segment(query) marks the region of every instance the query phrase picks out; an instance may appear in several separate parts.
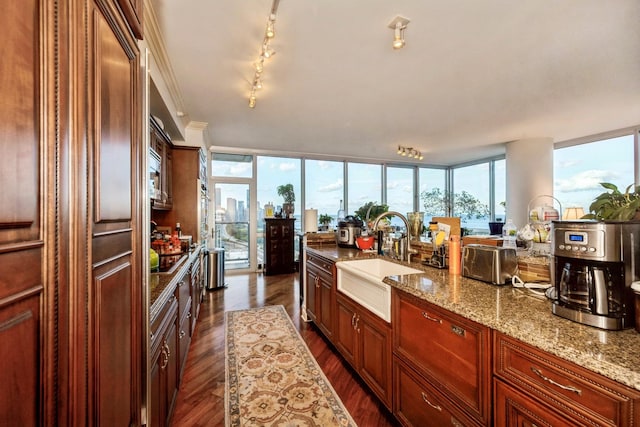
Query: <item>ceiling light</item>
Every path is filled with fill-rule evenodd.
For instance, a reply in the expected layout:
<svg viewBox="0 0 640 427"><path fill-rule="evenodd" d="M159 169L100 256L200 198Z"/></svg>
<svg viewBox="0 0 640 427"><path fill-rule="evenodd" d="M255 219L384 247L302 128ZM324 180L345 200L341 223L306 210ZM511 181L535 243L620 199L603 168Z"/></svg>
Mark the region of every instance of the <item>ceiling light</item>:
<svg viewBox="0 0 640 427"><path fill-rule="evenodd" d="M406 18L398 16L389 23L388 27L394 29L394 39L392 45L394 49L399 49L405 46L405 42L404 35L404 31L407 25L410 21Z"/></svg>
<svg viewBox="0 0 640 427"><path fill-rule="evenodd" d="M266 35L266 37L270 39L274 37L275 35L275 27L274 29L275 15L271 13L269 20L267 24Z"/></svg>
<svg viewBox="0 0 640 427"><path fill-rule="evenodd" d="M399 145L398 147L397 154L402 156L405 157L412 158L417 160L421 160L425 159L421 152L411 147L406 147Z"/></svg>
<svg viewBox="0 0 640 427"><path fill-rule="evenodd" d="M249 98L249 107L254 109L256 102L256 91L262 88L261 74L264 72L264 61L274 55L275 51L271 49L269 43L275 36L275 28L274 28L279 0L273 0L271 9L266 26L259 57L257 61L254 63L255 71L254 78L252 82L251 90Z"/></svg>

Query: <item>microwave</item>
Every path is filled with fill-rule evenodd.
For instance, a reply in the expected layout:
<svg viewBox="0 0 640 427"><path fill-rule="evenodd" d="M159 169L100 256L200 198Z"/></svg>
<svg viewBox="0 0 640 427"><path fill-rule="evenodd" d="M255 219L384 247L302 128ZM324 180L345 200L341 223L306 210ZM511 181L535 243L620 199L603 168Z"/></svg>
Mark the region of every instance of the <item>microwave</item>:
<svg viewBox="0 0 640 427"><path fill-rule="evenodd" d="M149 148L149 192L151 200L160 200L161 198L160 182L161 162L161 157L153 148Z"/></svg>

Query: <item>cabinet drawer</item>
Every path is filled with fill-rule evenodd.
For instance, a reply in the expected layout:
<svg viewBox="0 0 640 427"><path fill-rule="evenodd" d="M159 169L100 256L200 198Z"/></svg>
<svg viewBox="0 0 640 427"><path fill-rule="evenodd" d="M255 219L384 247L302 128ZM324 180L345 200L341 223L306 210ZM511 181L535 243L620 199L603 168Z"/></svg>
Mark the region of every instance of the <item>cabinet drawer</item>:
<svg viewBox="0 0 640 427"><path fill-rule="evenodd" d="M495 374L534 397L573 417L583 423L615 426L636 425L640 416L636 408L635 421L633 412L640 402L640 392L634 390L585 369L572 363L554 356L499 333L495 333L494 366Z"/></svg>
<svg viewBox="0 0 640 427"><path fill-rule="evenodd" d="M320 256L307 252L307 268L313 268L321 272L330 277L333 277L334 273L334 269L335 263Z"/></svg>
<svg viewBox="0 0 640 427"><path fill-rule="evenodd" d="M168 327L171 323L175 323L177 308L178 308L177 299L173 294L162 308L151 324L150 332L151 342L151 353L153 354L157 352Z"/></svg>
<svg viewBox="0 0 640 427"><path fill-rule="evenodd" d="M491 416L491 370L490 353L491 349L490 332L488 328L400 291L394 289L393 308L394 352L417 370L422 375L427 378L464 410L483 424L487 424Z"/></svg>
<svg viewBox="0 0 640 427"><path fill-rule="evenodd" d="M470 419L456 408L439 392L410 368L394 357L394 376L395 380L394 397L394 415L406 426L424 426L428 425L437 426L475 426L480 425Z"/></svg>
<svg viewBox="0 0 640 427"><path fill-rule="evenodd" d="M190 276L185 275L177 282L176 289L176 295L178 299L179 306L178 313L179 318L184 314L186 307L187 303L190 299L191 292L190 283Z"/></svg>

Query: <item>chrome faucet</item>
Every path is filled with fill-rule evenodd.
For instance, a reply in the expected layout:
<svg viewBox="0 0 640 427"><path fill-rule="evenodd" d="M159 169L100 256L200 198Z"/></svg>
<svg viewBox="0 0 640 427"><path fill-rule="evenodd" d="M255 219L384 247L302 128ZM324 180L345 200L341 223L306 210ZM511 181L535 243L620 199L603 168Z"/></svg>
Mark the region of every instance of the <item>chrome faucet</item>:
<svg viewBox="0 0 640 427"><path fill-rule="evenodd" d="M411 262L411 254L417 254L417 250L411 248L409 233L410 229L409 223L406 217L400 213L395 211L386 211L379 215L374 221L372 227L373 231L376 231L378 226L379 221L384 217L397 216L404 222L407 232L404 238L402 239L406 239L406 251L404 251L407 260L401 259L403 261ZM378 245L383 244L379 240ZM402 254L402 251L399 252Z"/></svg>

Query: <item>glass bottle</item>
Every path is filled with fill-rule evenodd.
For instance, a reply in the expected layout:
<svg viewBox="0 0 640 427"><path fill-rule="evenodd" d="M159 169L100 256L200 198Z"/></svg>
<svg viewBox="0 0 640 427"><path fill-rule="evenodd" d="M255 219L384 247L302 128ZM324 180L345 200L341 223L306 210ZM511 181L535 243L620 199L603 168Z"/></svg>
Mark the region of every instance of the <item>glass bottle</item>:
<svg viewBox="0 0 640 427"><path fill-rule="evenodd" d="M517 228L514 224L510 218L508 218L502 230L503 242L503 247L516 248L517 246L516 242L517 234Z"/></svg>

